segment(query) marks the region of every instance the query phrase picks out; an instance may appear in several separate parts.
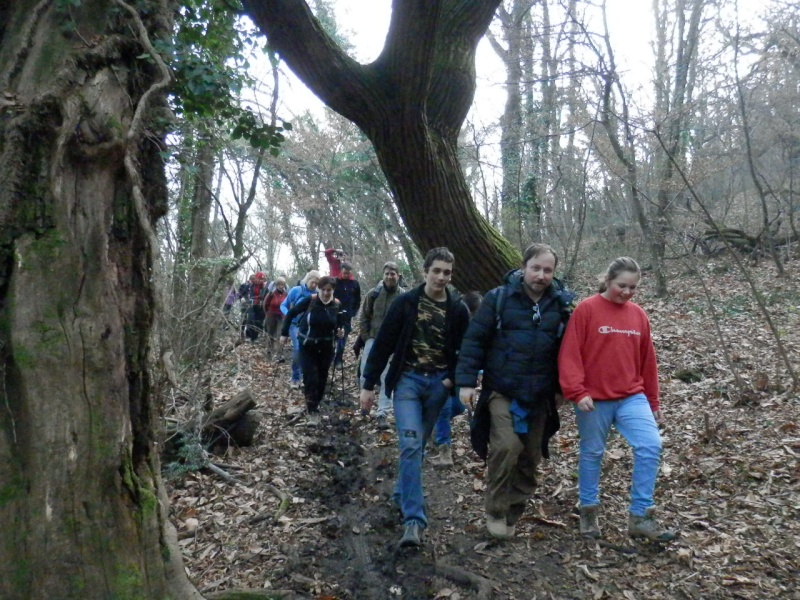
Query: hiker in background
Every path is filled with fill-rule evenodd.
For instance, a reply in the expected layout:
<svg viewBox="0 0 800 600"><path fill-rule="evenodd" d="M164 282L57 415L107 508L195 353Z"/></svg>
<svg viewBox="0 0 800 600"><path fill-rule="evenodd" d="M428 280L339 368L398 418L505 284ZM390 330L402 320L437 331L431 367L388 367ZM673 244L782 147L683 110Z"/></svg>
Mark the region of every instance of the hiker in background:
<svg viewBox="0 0 800 600"><path fill-rule="evenodd" d="M225 298L222 309L223 320L222 329L225 330L229 329L229 324L231 321L231 314L233 306L238 298L236 287L233 280L228 282L228 291Z"/></svg>
<svg viewBox="0 0 800 600"><path fill-rule="evenodd" d="M252 274L248 279L239 286L238 292L238 296L240 300L240 336L243 341L245 338L248 311L251 305L250 294L251 290L255 283L256 274Z"/></svg>
<svg viewBox="0 0 800 600"><path fill-rule="evenodd" d="M440 454L431 458L430 462L436 466L443 467L450 467L454 465L452 454L452 431L451 422L453 418L464 413L466 409L457 392L457 388L454 388L442 409L437 420L434 432L434 441ZM462 301L469 310L470 318L474 317L482 301L482 295L476 291L470 291L462 297Z"/></svg>
<svg viewBox="0 0 800 600"><path fill-rule="evenodd" d="M331 245L330 247L325 249L324 254L329 266L330 277L339 278L342 273L342 264L347 258L347 253L341 249L337 249Z"/></svg>
<svg viewBox="0 0 800 600"><path fill-rule="evenodd" d="M266 277L264 273L259 271L255 274L253 283L249 290L249 305L246 316L245 333L245 338L255 343L263 330L265 317L263 306L263 300L266 295L267 285Z"/></svg>
<svg viewBox="0 0 800 600"><path fill-rule="evenodd" d="M301 300L306 297L310 297L316 289L320 276L318 271L314 270L310 270L301 281L301 283L290 290L279 307L285 318L291 308ZM299 316L291 320L284 322L283 328L289 322L289 334L291 338L293 347L292 361L290 383L290 387L295 388L299 388L301 384L302 372L299 354L300 346L297 336L299 320Z"/></svg>
<svg viewBox="0 0 800 600"><path fill-rule="evenodd" d="M393 499L402 512L405 529L399 546L420 546L422 532L427 526L422 475L422 464L426 440L430 435L439 413L453 386L458 350L469 321L468 308L446 287L452 277L454 256L447 248L435 248L428 252L424 261L424 283L399 297L392 303L379 330L367 359L360 398L362 410L368 414L375 400L374 388L391 357L390 367L385 379L386 394L393 394L394 413L400 453L399 466Z"/></svg>
<svg viewBox="0 0 800 600"><path fill-rule="evenodd" d="M337 283L335 278L328 276L319 278L317 293L300 299L288 312L282 330L282 345L288 338L290 321L295 318L299 320L297 337L300 342L299 356L302 369L304 393L307 409L307 425L317 427L320 423L319 406L324 396L329 369L333 359L335 340L343 335L343 316L340 310L339 301L334 298L334 293Z"/></svg>
<svg viewBox="0 0 800 600"><path fill-rule="evenodd" d="M395 262L387 261L383 266L383 280L365 296L359 315L359 336L357 344L363 348L363 354L361 360L361 384L363 387L363 374L366 369L366 364L377 334L389 308L395 298L406 291L399 284L399 268ZM385 380L389 366L388 362L380 377L380 390L376 414L376 423L379 430L388 430L390 426L387 421L388 414L391 407L391 401L386 392L386 385ZM358 350L354 351L358 357Z"/></svg>
<svg viewBox="0 0 800 600"><path fill-rule="evenodd" d="M549 439L559 428L555 397L558 390L557 358L561 339L575 295L563 288L554 276L558 258L551 246L536 243L529 246L523 256L522 268L505 274L504 284L488 292L470 325L461 347L455 380L462 402L473 407L479 373L483 370L481 394L472 424L484 436L488 428L488 452L485 500L486 526L491 537L505 540L514 536L516 523L522 515L537 484L537 470L542 456L548 457L547 446ZM487 458L486 447L474 448L481 458ZM476 432L470 432L474 446Z"/></svg>
<svg viewBox="0 0 800 600"><path fill-rule="evenodd" d="M284 277L278 277L274 282L274 289L268 293L264 300L263 304L265 313L265 333L267 336L267 354L268 360L272 360L279 349L278 342L282 328L284 316L281 310L281 304L287 298L286 281Z"/></svg>
<svg viewBox="0 0 800 600"><path fill-rule="evenodd" d="M578 482L580 506L580 531L583 536L597 538L601 535L598 520L601 465L608 435L612 424L633 449L634 458L630 496L628 532L631 537L641 537L660 542L672 541L677 534L666 529L655 520L653 499L662 446L657 424L660 418L658 370L648 317L638 305L630 302L636 291L641 277L640 267L633 258L621 257L614 260L607 270L599 293L580 303L573 314L565 334L559 357L560 382L565 398L575 403L575 413L580 439Z"/></svg>
<svg viewBox="0 0 800 600"><path fill-rule="evenodd" d="M336 349L334 360L334 366L338 366L342 364L344 351L347 339L352 329L352 320L355 316L361 304L361 291L359 283L354 277L352 271L352 265L348 262L341 262L341 275L335 279L337 282L334 294L336 299L339 300L344 326L344 335L337 340Z"/></svg>
<svg viewBox="0 0 800 600"><path fill-rule="evenodd" d="M222 311L225 318L229 318L232 308L235 303L237 299L237 293L236 288L233 281L230 281L229 284L228 291L225 298Z"/></svg>

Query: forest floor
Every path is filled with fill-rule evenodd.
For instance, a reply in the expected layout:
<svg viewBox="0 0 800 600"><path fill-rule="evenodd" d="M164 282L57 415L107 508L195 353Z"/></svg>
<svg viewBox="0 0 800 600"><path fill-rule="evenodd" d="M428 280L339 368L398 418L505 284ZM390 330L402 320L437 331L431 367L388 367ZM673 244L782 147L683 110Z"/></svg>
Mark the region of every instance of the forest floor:
<svg viewBox="0 0 800 600"><path fill-rule="evenodd" d="M470 451L466 416L454 419L455 467L445 470L426 463L424 475L429 526L421 549L397 549L403 526L389 499L396 471L396 433L378 431L372 418L359 416L354 363L338 371L324 407L321 427L304 426L302 393L288 388L288 365L266 361L264 345L224 341L214 360L200 369L218 406L246 387L254 393L263 424L253 447L230 450L214 460L240 483L229 483L208 471L189 471L167 480L173 521L181 534L190 518L200 523L194 536L181 540L188 575L204 595L232 588L272 590L271 597L306 599L501 599L800 598L798 556L800 549L800 406L773 339L742 277L721 263L706 263L702 270L717 319L713 316L698 278L688 273L672 279L672 297L658 300L643 289L637 299L651 317L661 374L664 449L656 496L660 519L681 533L678 540L666 546L631 541L626 534L626 505L632 458L625 442L614 433L605 457L602 484L601 541L585 541L578 533L576 506L577 435L571 406L561 407L561 431L551 442L551 458L541 466L541 483L511 541L495 542L486 535L483 514L484 464ZM800 371L800 292L762 266L757 283L795 370ZM280 504L275 488L292 498L287 510L275 518ZM680 370L690 371L697 381L679 381ZM589 281L579 294L591 295Z"/></svg>

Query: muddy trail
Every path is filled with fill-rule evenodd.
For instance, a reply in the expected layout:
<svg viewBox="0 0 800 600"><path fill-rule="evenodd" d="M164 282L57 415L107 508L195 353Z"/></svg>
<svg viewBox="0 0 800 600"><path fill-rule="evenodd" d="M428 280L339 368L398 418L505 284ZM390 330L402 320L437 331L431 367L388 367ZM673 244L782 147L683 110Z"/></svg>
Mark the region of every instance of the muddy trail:
<svg viewBox="0 0 800 600"><path fill-rule="evenodd" d="M685 384L666 382L663 391L672 418L663 430L664 452L656 500L665 524L682 530L680 539L667 547L633 542L626 535L626 504L632 458L620 436L611 436L604 465L601 521L602 541L584 541L579 535L575 511L577 447L574 419L568 407L561 407L562 430L551 442L551 458L542 464L540 485L518 525L515 539L497 543L485 533L483 507L484 465L470 449L465 415L453 420L455 467L441 469L425 461L424 478L429 525L421 549L397 549L403 523L390 499L397 466L396 432L378 430L373 417L362 417L358 411L355 365L337 371L322 410L322 425L313 428L304 424L302 391L288 387L289 366L266 361L264 347L257 343L222 348L212 367L197 376L211 382L217 405L246 387L255 394L262 423L254 447L230 449L213 461L237 481L226 481L208 470L184 470L167 480L172 519L184 539L180 541L190 578L207 598L224 590L257 589L271 598L330 600L448 599L709 598L800 598L795 591L798 526L798 461L785 459L800 452L795 402L789 397L765 400L757 411L717 397L700 395L681 403ZM187 533L188 523L197 520L196 534Z"/></svg>

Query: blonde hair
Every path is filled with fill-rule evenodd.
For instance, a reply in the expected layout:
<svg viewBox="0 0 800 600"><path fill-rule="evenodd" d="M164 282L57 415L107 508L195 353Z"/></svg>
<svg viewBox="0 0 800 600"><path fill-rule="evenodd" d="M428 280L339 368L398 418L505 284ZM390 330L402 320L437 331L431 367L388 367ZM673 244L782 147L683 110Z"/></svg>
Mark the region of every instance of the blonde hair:
<svg viewBox="0 0 800 600"><path fill-rule="evenodd" d="M603 277L598 292L602 293L606 291L608 282L612 281L618 277L621 273L625 272L634 273L641 279L641 269L639 265L633 258L627 257L618 257L611 262Z"/></svg>

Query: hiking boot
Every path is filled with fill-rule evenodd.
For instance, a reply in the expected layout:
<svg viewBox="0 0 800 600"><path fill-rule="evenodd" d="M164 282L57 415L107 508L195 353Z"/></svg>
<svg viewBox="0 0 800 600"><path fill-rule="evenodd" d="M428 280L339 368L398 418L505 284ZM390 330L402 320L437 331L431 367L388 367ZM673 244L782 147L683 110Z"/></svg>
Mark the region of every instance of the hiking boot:
<svg viewBox="0 0 800 600"><path fill-rule="evenodd" d="M320 425L321 419L320 415L317 411L312 413L308 413L307 418L307 425L311 427L317 427Z"/></svg>
<svg viewBox="0 0 800 600"><path fill-rule="evenodd" d="M598 505L580 506L580 532L583 537L598 539L601 535L598 523Z"/></svg>
<svg viewBox="0 0 800 600"><path fill-rule="evenodd" d="M650 507L645 510L645 515L641 516L629 515L629 521L628 532L630 537L635 538L646 538L649 540L659 542L669 542L673 540L677 537L677 533L673 531L668 530L661 526L655 518L655 507Z"/></svg>
<svg viewBox="0 0 800 600"><path fill-rule="evenodd" d="M417 547L421 546L421 526L416 521L411 521L405 525L405 531L399 543L399 547Z"/></svg>
<svg viewBox="0 0 800 600"><path fill-rule="evenodd" d="M444 444L439 446L439 456L432 458L430 462L434 465L438 467L450 467L454 466L452 455L452 446L449 444Z"/></svg>
<svg viewBox="0 0 800 600"><path fill-rule="evenodd" d="M378 415L376 418L376 425L378 430L385 431L390 429L390 426L388 422L386 417L382 415Z"/></svg>
<svg viewBox="0 0 800 600"><path fill-rule="evenodd" d="M290 380L290 388L295 389L299 389L301 386L301 382L299 381Z"/></svg>
<svg viewBox="0 0 800 600"><path fill-rule="evenodd" d="M489 535L497 539L509 539L510 537L505 517L497 517L487 514L486 517L486 527Z"/></svg>

